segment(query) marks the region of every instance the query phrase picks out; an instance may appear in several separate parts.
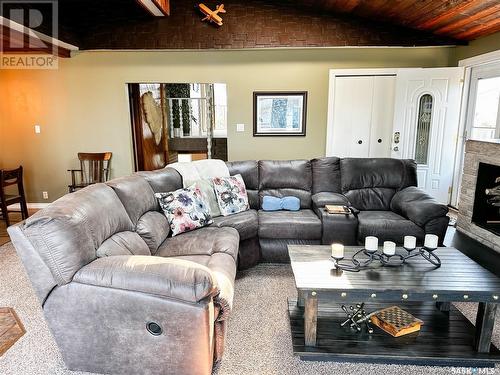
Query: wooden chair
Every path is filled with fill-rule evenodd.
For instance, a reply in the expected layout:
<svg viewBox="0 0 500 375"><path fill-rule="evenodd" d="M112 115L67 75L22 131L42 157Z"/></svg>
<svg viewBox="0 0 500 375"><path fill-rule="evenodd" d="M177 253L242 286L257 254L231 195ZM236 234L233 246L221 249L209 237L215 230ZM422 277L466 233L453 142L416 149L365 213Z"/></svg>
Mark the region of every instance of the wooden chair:
<svg viewBox="0 0 500 375"><path fill-rule="evenodd" d="M19 203L21 207L21 211L22 219L24 220L28 218L28 212L23 183L23 169L21 165L19 168L11 170L0 170L0 206L2 218L6 221L7 228L10 224L10 222L7 207L14 204ZM17 194L13 195L6 194L5 187L17 185Z"/></svg>
<svg viewBox="0 0 500 375"><path fill-rule="evenodd" d="M72 169L67 171L71 173L72 183L68 187L70 193L95 183L105 182L109 180L110 174L110 165L112 154L111 152L105 152L103 153L78 153L78 160L79 158L81 168L76 170Z"/></svg>

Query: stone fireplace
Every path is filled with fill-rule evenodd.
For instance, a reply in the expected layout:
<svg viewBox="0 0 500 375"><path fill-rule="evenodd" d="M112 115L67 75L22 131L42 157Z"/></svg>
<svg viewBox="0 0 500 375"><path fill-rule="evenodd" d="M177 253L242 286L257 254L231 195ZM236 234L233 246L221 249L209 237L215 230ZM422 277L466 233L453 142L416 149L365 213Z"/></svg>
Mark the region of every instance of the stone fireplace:
<svg viewBox="0 0 500 375"><path fill-rule="evenodd" d="M468 140L466 144L464 166L461 190L459 200L459 213L457 223L457 229L493 249L500 252L500 140L482 141Z"/></svg>

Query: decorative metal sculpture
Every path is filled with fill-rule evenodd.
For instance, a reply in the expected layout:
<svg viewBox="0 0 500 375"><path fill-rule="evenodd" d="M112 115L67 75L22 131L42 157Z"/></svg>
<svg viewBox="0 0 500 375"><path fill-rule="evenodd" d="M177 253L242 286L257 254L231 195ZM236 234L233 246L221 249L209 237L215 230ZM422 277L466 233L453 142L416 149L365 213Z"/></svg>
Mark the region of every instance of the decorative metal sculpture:
<svg viewBox="0 0 500 375"><path fill-rule="evenodd" d="M485 193L488 198L487 203L495 207L498 207L500 213L500 176L495 179L495 183L499 185L487 189L486 188Z"/></svg>
<svg viewBox="0 0 500 375"><path fill-rule="evenodd" d="M410 249L408 248L403 248L407 251L406 255L397 254L392 255L388 255L378 250L373 250L362 249L356 252L352 257L351 264L341 262L344 258L338 258L331 256L336 269L352 272L358 272L361 270L369 268L373 261L379 261L384 266L400 266L406 263L408 260L417 256L421 256L426 260L437 268L441 267L441 259L433 252L437 248L432 249L424 246L417 250L417 248ZM356 259L361 255L365 255L367 258L363 260Z"/></svg>
<svg viewBox="0 0 500 375"><path fill-rule="evenodd" d="M366 314L366 311L364 309L364 303L360 303L355 305L348 308L344 305L341 306L342 310L346 313L347 319L339 325L342 327L349 325L349 327L355 329L356 329L359 333L362 329L363 324L366 328L368 333L373 333L373 329L369 323L371 323L370 318L375 313Z"/></svg>

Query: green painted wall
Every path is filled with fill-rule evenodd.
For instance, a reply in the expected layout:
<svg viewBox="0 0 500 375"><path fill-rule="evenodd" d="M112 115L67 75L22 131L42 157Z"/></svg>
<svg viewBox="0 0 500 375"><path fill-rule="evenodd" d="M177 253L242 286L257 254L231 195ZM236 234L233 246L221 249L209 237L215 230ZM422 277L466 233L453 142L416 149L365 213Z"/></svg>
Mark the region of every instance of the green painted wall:
<svg viewBox="0 0 500 375"><path fill-rule="evenodd" d="M458 61L471 57L490 52L500 49L500 32L472 41L466 46L462 46L451 49L450 60L450 65L454 66L458 65Z"/></svg>
<svg viewBox="0 0 500 375"><path fill-rule="evenodd" d="M447 66L450 56L450 47L435 48L359 48L229 51L179 52L83 52L70 59L61 60L58 71L0 71L0 83L4 86L0 110L7 112L7 117L2 119L3 134L0 141L4 166L25 165L28 198L30 202L43 202L41 191L48 191L50 201L66 193L69 180L67 169L78 167L76 153L80 151L113 151L113 176L127 175L133 171L133 162L127 89L126 82L220 82L228 84L228 138L229 156L230 160L255 159L280 159L309 158L325 155L328 89L328 70L334 68L404 67L434 67ZM252 137L252 92L259 90L308 90L307 137L258 138ZM246 124L245 133L236 133L235 123ZM41 134L35 134L33 127L36 123L42 126Z"/></svg>

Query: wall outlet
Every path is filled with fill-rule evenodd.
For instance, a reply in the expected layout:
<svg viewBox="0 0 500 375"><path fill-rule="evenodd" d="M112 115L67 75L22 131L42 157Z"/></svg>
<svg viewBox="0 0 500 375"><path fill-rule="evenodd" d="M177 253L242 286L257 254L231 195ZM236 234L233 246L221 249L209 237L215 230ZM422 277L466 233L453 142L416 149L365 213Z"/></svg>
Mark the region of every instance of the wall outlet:
<svg viewBox="0 0 500 375"><path fill-rule="evenodd" d="M43 199L48 199L49 197L48 196L48 192L47 191L43 191L42 193Z"/></svg>
<svg viewBox="0 0 500 375"><path fill-rule="evenodd" d="M34 128L36 134L40 134L41 132L41 126L39 125L35 125Z"/></svg>
<svg viewBox="0 0 500 375"><path fill-rule="evenodd" d="M237 123L239 124L236 124L236 131L239 132L244 132L245 130L245 125L241 123Z"/></svg>

